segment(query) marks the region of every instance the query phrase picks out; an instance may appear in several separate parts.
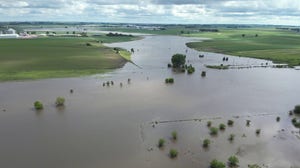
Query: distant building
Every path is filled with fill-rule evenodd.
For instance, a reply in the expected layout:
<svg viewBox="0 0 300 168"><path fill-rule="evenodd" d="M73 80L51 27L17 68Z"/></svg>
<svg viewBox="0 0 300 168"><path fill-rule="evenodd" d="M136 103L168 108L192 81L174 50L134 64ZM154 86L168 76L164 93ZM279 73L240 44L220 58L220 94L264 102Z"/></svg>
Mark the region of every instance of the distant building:
<svg viewBox="0 0 300 168"><path fill-rule="evenodd" d="M0 33L0 38L19 38L19 35L17 34L15 29L9 28L9 29L4 31Z"/></svg>
<svg viewBox="0 0 300 168"><path fill-rule="evenodd" d="M4 33L7 34L17 34L15 29L10 28Z"/></svg>
<svg viewBox="0 0 300 168"><path fill-rule="evenodd" d="M3 38L19 38L19 35L17 34L0 34L0 39Z"/></svg>
<svg viewBox="0 0 300 168"><path fill-rule="evenodd" d="M17 31L14 29L10 28L8 29L6 34L17 34Z"/></svg>

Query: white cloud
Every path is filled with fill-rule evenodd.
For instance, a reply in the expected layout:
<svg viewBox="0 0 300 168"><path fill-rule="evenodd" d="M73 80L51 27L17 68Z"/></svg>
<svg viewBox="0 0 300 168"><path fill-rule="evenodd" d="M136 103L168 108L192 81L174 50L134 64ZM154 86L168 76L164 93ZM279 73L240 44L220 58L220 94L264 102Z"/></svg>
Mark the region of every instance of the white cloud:
<svg viewBox="0 0 300 168"><path fill-rule="evenodd" d="M300 0L212 0L109 0L111 1L103 0L20 0L14 1L4 0L0 0L0 21L16 21L33 20L53 21L57 20L62 21L87 21L108 22L112 21L125 22L163 23L236 23L287 24L300 25Z"/></svg>

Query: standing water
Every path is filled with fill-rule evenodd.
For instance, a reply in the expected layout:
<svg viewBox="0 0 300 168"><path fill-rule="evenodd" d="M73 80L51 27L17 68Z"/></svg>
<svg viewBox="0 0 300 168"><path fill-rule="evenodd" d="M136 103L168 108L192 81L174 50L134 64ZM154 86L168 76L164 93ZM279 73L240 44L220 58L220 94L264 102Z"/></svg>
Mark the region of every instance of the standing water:
<svg viewBox="0 0 300 168"><path fill-rule="evenodd" d="M240 161L240 167L245 167L249 164L257 164L272 167L295 167L300 165L298 154L300 150L299 139L299 131L291 125L291 118L287 113L299 102L300 84L300 75L298 71L291 69L260 68L246 69L215 70L205 68L205 64L221 64L225 55L195 51L186 47L185 43L198 40L189 38L170 36L147 36L141 40L123 43L108 44L112 47L121 47L129 50L133 47L132 61L138 66L128 63L121 69L106 74L80 78L49 79L34 81L0 83L0 167L60 168L133 167L166 167L208 167L211 160L216 159L226 162L229 156L236 155ZM191 75L174 72L166 66L174 53L187 54L187 63L193 65L196 69L195 73ZM211 136L206 125L207 121L212 121L212 125L218 127L221 122L226 124L229 119L234 121L234 125L221 132L216 136ZM229 64L243 64L248 65L265 63L269 61L253 59L225 56L229 58ZM65 108L59 109L55 108L55 100L59 95L66 98ZM44 102L44 110L36 112L33 108L33 103L36 99ZM172 147L178 151L178 157L174 159L169 159L168 152ZM202 146L202 141L207 138L211 140L210 147L205 150ZM158 149L157 144L160 138L164 138L166 142L164 148ZM169 77L174 78L174 84L165 84L164 80ZM108 81L114 81L115 85L102 87L102 83ZM171 134L175 130L178 136L176 141L171 140ZM229 134L236 134L233 142L228 141ZM261 129L261 135L255 135L255 129ZM206 71L206 77L201 77L201 71ZM251 120L250 126L246 126L246 120ZM277 115L281 117L280 122L276 122ZM204 58L199 58L199 54L204 54Z"/></svg>

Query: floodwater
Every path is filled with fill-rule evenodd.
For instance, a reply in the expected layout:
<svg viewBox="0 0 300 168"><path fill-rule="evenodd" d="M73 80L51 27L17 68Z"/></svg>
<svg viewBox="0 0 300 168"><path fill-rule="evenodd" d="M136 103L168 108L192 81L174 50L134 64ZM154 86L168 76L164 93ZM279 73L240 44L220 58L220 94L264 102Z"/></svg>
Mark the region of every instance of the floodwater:
<svg viewBox="0 0 300 168"><path fill-rule="evenodd" d="M143 40L123 43L108 44L112 47L134 48L135 52L132 57L133 62L139 66L128 63L123 68L107 74L78 78L53 79L19 82L0 82L0 167L15 168L61 168L138 167L142 168L207 167L212 159L216 159L226 162L229 156L237 155L240 161L240 167L245 167L249 164L258 164L265 167L279 168L300 167L299 153L300 149L299 129L294 128L291 123L291 118L287 112L299 103L300 83L300 72L292 69L259 68L245 69L216 70L205 68L204 64L220 64L224 55L211 53L198 52L185 46L186 42L198 40L189 38L170 36L146 36ZM188 62L196 68L196 73L190 75L174 72L166 67L174 53L186 53ZM234 120L234 126L228 127L216 136L210 136L206 123L209 119L214 127L222 123L226 124L228 119ZM263 60L225 56L229 58L228 64L253 65L270 62ZM58 95L66 98L65 108L57 109L53 103ZM33 103L36 99L44 102L44 110L38 112L33 109ZM169 159L168 152L170 148L178 149L179 154L176 159ZM206 138L210 138L212 142L208 149L202 148L202 141ZM164 138L167 142L163 149L157 149L157 143L160 138ZM166 85L163 80L168 77L174 77L175 84ZM178 131L178 141L171 141L171 131ZM114 81L114 85L107 87L101 86L104 81ZM235 134L235 140L231 143L227 139L231 133ZM203 78L200 74L203 69L207 72L207 76ZM255 129L262 129L259 137L255 133ZM246 120L251 120L250 126L246 126ZM280 122L276 122L277 115L281 117ZM204 54L205 58L199 58L198 54ZM70 89L75 90L71 95ZM131 82L127 83L129 77Z"/></svg>

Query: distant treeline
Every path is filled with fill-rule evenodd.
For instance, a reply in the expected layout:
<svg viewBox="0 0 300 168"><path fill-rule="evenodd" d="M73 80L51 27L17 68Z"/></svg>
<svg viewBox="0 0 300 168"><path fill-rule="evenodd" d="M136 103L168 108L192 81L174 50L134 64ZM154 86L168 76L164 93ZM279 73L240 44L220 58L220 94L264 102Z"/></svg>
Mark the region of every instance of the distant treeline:
<svg viewBox="0 0 300 168"><path fill-rule="evenodd" d="M123 36L128 37L133 37L133 35L129 34L129 35L118 33L113 33L109 32L111 33L106 34L106 36L113 37L119 37Z"/></svg>
<svg viewBox="0 0 300 168"><path fill-rule="evenodd" d="M219 32L219 30L217 29L199 29L200 32Z"/></svg>
<svg viewBox="0 0 300 168"><path fill-rule="evenodd" d="M284 30L290 30L291 31L300 32L300 28L296 28L282 27L278 27L275 29Z"/></svg>

